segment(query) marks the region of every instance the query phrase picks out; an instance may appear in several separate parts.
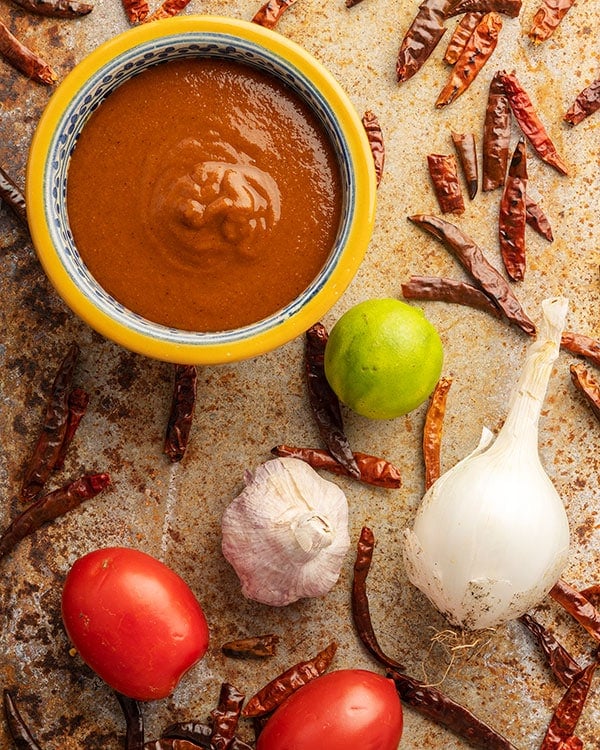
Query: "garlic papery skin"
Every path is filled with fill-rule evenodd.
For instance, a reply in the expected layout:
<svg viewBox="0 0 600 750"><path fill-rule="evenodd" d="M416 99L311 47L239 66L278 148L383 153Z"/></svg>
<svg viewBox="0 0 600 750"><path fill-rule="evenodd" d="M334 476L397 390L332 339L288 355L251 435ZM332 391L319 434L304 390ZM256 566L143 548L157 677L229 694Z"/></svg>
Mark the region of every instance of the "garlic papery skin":
<svg viewBox="0 0 600 750"><path fill-rule="evenodd" d="M243 595L250 599L273 606L284 606L302 598L324 596L335 584L350 543L348 528L348 504L344 493L337 485L324 479L305 462L292 458L277 458L262 464L254 473L246 472L244 491L225 509L222 519L222 552L240 579Z"/></svg>
<svg viewBox="0 0 600 750"><path fill-rule="evenodd" d="M487 430L476 450L439 478L426 493L418 510L412 530L404 530L403 559L409 580L423 592L452 625L470 630L496 627L521 615L542 600L559 578L567 560L569 548L569 524L563 503L542 465L538 454L538 422L553 365L558 355L568 304L564 298L553 298L542 302L543 320L538 337L530 346L520 379L511 397L507 419L494 442Z"/></svg>

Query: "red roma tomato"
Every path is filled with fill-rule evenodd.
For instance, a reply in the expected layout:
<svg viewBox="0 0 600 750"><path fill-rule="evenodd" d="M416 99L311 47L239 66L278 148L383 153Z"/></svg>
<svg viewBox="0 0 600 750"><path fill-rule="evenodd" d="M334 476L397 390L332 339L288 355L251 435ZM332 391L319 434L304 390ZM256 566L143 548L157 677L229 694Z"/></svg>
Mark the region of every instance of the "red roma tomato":
<svg viewBox="0 0 600 750"><path fill-rule="evenodd" d="M364 670L338 670L319 677L311 681L291 695L275 712L266 724L259 737L256 750L314 750L320 748L328 750L397 750L402 733L403 723L402 707L393 682L375 673Z"/></svg>
<svg viewBox="0 0 600 750"><path fill-rule="evenodd" d="M62 594L62 617L68 635L83 660L113 689L131 698L144 701L165 698L174 690L181 678L207 651L209 635L207 623L201 607L188 585L173 571L155 558L134 549L114 547L96 550L78 559L67 575Z"/></svg>

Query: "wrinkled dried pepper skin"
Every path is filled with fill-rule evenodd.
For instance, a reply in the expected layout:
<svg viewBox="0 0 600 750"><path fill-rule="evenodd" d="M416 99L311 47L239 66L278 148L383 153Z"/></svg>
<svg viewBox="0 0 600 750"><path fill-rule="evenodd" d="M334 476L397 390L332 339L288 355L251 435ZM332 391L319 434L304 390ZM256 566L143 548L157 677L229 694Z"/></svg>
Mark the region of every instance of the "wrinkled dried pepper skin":
<svg viewBox="0 0 600 750"><path fill-rule="evenodd" d="M396 489L402 487L402 479L400 471L394 464L382 458L359 452L354 452L353 454L360 471L360 476L357 480L366 484L389 489ZM285 445L278 445L271 449L272 454L279 457L293 457L304 461L314 468L325 470L338 475L351 476L347 470L327 451L318 449Z"/></svg>
<svg viewBox="0 0 600 750"><path fill-rule="evenodd" d="M477 26L484 14L479 12L469 12L464 14L456 26L454 31L449 41L444 56L444 61L453 66L456 63L468 40Z"/></svg>
<svg viewBox="0 0 600 750"><path fill-rule="evenodd" d="M46 85L53 85L59 79L54 70L39 56L23 44L13 35L5 24L0 21L0 55L11 65L29 78L39 83Z"/></svg>
<svg viewBox="0 0 600 750"><path fill-rule="evenodd" d="M7 726L14 743L15 750L40 750L40 747L30 732L19 711L14 698L9 690L4 689L3 694L3 700L4 712Z"/></svg>
<svg viewBox="0 0 600 750"><path fill-rule="evenodd" d="M566 610L596 641L600 641L600 612L585 597L573 587L560 578L550 591L550 596Z"/></svg>
<svg viewBox="0 0 600 750"><path fill-rule="evenodd" d="M407 299L419 300L440 301L459 304L484 311L496 318L500 318L502 314L499 308L488 295L473 285L465 282L449 278L437 277L426 277L414 276L401 285L403 296Z"/></svg>
<svg viewBox="0 0 600 750"><path fill-rule="evenodd" d="M256 13L252 19L252 22L267 28L272 29L276 26L282 16L287 9L297 1L295 0L268 0Z"/></svg>
<svg viewBox="0 0 600 750"><path fill-rule="evenodd" d="M446 16L449 17L465 13L476 12L485 13L496 12L514 18L518 16L522 7L522 0L459 0L451 3Z"/></svg>
<svg viewBox="0 0 600 750"><path fill-rule="evenodd" d="M463 197L458 176L457 162L453 154L429 154L427 158L428 170L440 210L444 213L463 213L465 209Z"/></svg>
<svg viewBox="0 0 600 750"><path fill-rule="evenodd" d="M528 36L535 43L540 43L547 40L554 32L568 11L573 5L576 0L543 0L541 5L533 17L532 24Z"/></svg>
<svg viewBox="0 0 600 750"><path fill-rule="evenodd" d="M508 99L511 110L521 129L541 159L554 168L561 174L568 175L568 168L564 160L557 151L545 128L535 110L529 96L520 83L514 73L509 74L503 71L499 75L505 93Z"/></svg>
<svg viewBox="0 0 600 750"><path fill-rule="evenodd" d="M126 15L130 23L139 23L145 21L149 14L149 5L147 0L122 0L122 5Z"/></svg>
<svg viewBox="0 0 600 750"><path fill-rule="evenodd" d="M385 146L381 127L377 117L372 111L368 110L364 114L362 118L362 123L366 133L373 158L375 170L377 186L379 186L383 175L385 160Z"/></svg>
<svg viewBox="0 0 600 750"><path fill-rule="evenodd" d="M482 251L472 239L465 234L457 227L441 218L429 215L413 215L408 219L431 234L443 243L458 260L484 292L500 307L507 319L511 321L529 335L534 335L536 330L533 321L527 316L520 303L501 274L487 261Z"/></svg>
<svg viewBox="0 0 600 750"><path fill-rule="evenodd" d="M582 363L578 363L570 365L570 371L571 379L576 388L585 398L595 415L600 421L600 383Z"/></svg>
<svg viewBox="0 0 600 750"><path fill-rule="evenodd" d="M500 204L498 228L500 250L507 274L514 281L522 281L525 274L526 260L525 234L527 215L526 198L528 174L525 142L522 138L516 147L511 160Z"/></svg>
<svg viewBox="0 0 600 750"><path fill-rule="evenodd" d="M395 660L387 656L381 648L377 640L372 624L366 586L367 578L370 570L375 543L374 535L371 529L366 526L362 528L358 543L353 572L351 603L353 619L356 630L363 645L376 659L379 663L389 668L403 670L403 666Z"/></svg>
<svg viewBox="0 0 600 750"><path fill-rule="evenodd" d="M547 659L548 665L556 678L564 687L568 687L571 683L574 677L581 672L581 667L577 662L554 636L536 620L530 614L526 613L518 619L536 638Z"/></svg>
<svg viewBox="0 0 600 750"><path fill-rule="evenodd" d="M279 675L262 688L253 696L249 700L242 710L242 717L259 717L272 711L294 692L312 680L321 675L329 668L337 650L337 643L332 642L312 659L296 664Z"/></svg>
<svg viewBox="0 0 600 750"><path fill-rule="evenodd" d="M496 48L500 32L502 28L502 20L498 13L491 12L484 15L467 41L453 67L449 80L440 93L435 103L437 108L451 104L468 89Z"/></svg>
<svg viewBox="0 0 600 750"><path fill-rule="evenodd" d="M172 741L189 742L206 749L211 750L211 740L212 729L208 724L191 721L171 724L162 732L161 740ZM155 750L162 750L159 746Z"/></svg>
<svg viewBox="0 0 600 750"><path fill-rule="evenodd" d="M67 452L69 448L80 423L84 416L90 400L89 394L80 388L75 388L69 393L68 400L68 407L67 426L63 440L54 465L54 471L57 471L63 467Z"/></svg>
<svg viewBox="0 0 600 750"><path fill-rule="evenodd" d="M562 743L570 740L574 735L575 729L584 707L589 691L592 679L598 663L593 661L577 675L573 679L555 710L539 750L556 750L562 747Z"/></svg>
<svg viewBox="0 0 600 750"><path fill-rule="evenodd" d="M572 125L578 124L592 114L600 109L600 78L598 78L580 92L573 103L564 116L564 120Z"/></svg>
<svg viewBox="0 0 600 750"><path fill-rule="evenodd" d="M268 658L274 656L279 642L279 636L275 634L266 634L262 635L239 639L228 642L222 645L221 650L223 654L231 658L244 659L259 659Z"/></svg>
<svg viewBox="0 0 600 750"><path fill-rule="evenodd" d="M475 137L472 133L468 134L462 134L451 131L451 137L458 156L467 186L468 193L470 200L474 199L478 191L479 175L477 153Z"/></svg>
<svg viewBox="0 0 600 750"><path fill-rule="evenodd" d="M451 378L441 376L430 398L425 419L422 444L425 473L425 489L427 490L441 477L441 444L446 408L447 398L452 382Z"/></svg>
<svg viewBox="0 0 600 750"><path fill-rule="evenodd" d="M415 17L401 42L396 64L396 74L398 83L405 82L417 73L429 57L446 31L444 23L449 0L425 0L421 4Z"/></svg>
<svg viewBox="0 0 600 750"><path fill-rule="evenodd" d="M360 470L353 455L348 439L344 431L343 421L339 399L332 389L327 380L324 367L324 358L328 335L327 331L321 323L316 323L305 333L305 375L310 405L321 439L334 459L339 462L350 475L360 479Z"/></svg>
<svg viewBox="0 0 600 750"><path fill-rule="evenodd" d="M212 729L210 738L212 750L228 750L235 736L241 713L242 707L245 697L239 690L229 683L223 683L221 687L218 704L216 708L211 712Z"/></svg>
<svg viewBox="0 0 600 750"><path fill-rule="evenodd" d="M13 0L13 2L29 12L44 16L69 19L73 19L87 15L93 10L94 5L76 0Z"/></svg>
<svg viewBox="0 0 600 750"><path fill-rule="evenodd" d="M140 703L136 700L115 691L115 695L124 715L126 726L125 750L143 750L145 737L144 728L144 721Z"/></svg>
<svg viewBox="0 0 600 750"><path fill-rule="evenodd" d="M486 192L495 189L504 185L508 162L511 127L511 115L510 106L501 81L501 72L497 71L490 82L484 125L482 163L482 190Z"/></svg>
<svg viewBox="0 0 600 750"><path fill-rule="evenodd" d="M550 223L547 217L539 205L535 201L526 195L526 218L527 224L533 228L537 233L548 241L552 243L554 238Z"/></svg>
<svg viewBox="0 0 600 750"><path fill-rule="evenodd" d="M185 9L185 7L189 4L190 0L166 0L150 15L146 16L143 22L150 22L164 18L172 17L178 14Z"/></svg>
<svg viewBox="0 0 600 750"><path fill-rule="evenodd" d="M600 341L589 336L571 331L566 331L562 333L561 342L561 348L568 350L572 353L583 357L587 359L592 363L600 367Z"/></svg>
<svg viewBox="0 0 600 750"><path fill-rule="evenodd" d="M182 460L186 452L192 425L196 399L197 383L197 368L192 365L175 365L172 401L166 431L163 451L173 463Z"/></svg>
<svg viewBox="0 0 600 750"><path fill-rule="evenodd" d="M6 204L26 228L28 228L27 214L26 207L25 198L22 192L8 174L0 167L0 200Z"/></svg>

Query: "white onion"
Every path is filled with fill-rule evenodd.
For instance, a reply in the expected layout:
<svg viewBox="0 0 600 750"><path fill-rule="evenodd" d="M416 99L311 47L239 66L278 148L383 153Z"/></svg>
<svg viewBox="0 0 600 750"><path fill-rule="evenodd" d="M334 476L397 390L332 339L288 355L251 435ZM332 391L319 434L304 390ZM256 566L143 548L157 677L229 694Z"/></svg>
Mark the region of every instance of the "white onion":
<svg viewBox="0 0 600 750"><path fill-rule="evenodd" d="M553 364L558 355L568 304L565 298L553 298L542 302L543 322L537 340L531 344L519 382L511 397L508 416L496 439L485 429L478 448L438 479L425 495L417 513L413 529L404 531L403 556L408 577L455 626L471 630L495 627L519 616L542 600L559 578L567 559L569 547L569 525L563 503L540 461L538 449L538 422Z"/></svg>

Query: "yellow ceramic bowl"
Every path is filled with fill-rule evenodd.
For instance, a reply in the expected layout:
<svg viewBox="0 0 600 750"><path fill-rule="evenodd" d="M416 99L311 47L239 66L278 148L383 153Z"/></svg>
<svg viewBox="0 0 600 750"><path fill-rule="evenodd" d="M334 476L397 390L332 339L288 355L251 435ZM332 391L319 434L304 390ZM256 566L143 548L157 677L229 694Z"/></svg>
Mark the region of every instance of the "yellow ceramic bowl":
<svg viewBox="0 0 600 750"><path fill-rule="evenodd" d="M77 315L104 336L135 352L162 360L186 364L215 364L250 358L279 347L306 331L332 307L354 276L362 260L373 229L376 185L372 156L362 123L348 98L331 74L305 50L282 35L255 24L229 18L206 16L183 16L137 26L101 45L75 67L55 91L39 123L32 142L27 169L26 196L31 234L39 259L56 290ZM66 189L69 158L80 132L92 111L121 83L146 68L163 61L184 56L217 55L257 66L285 80L318 114L335 149L342 178L342 218L335 244L321 272L301 295L272 316L242 328L218 332L190 332L158 325L128 310L99 286L80 258L70 230L66 206Z"/></svg>

